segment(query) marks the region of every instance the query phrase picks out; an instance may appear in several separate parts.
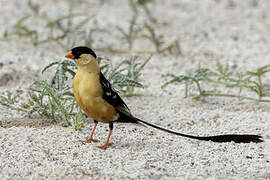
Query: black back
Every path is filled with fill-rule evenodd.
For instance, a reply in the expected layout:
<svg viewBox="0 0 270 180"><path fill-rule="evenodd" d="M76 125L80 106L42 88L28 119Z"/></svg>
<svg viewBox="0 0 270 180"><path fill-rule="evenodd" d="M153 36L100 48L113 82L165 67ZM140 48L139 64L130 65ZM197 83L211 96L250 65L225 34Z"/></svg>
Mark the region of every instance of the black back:
<svg viewBox="0 0 270 180"><path fill-rule="evenodd" d="M129 111L129 109L128 107L118 94L113 88L108 80L106 79L102 73L101 71L100 74L100 82L102 86L103 92L103 99L107 101L108 103L117 108L118 107L120 107Z"/></svg>
<svg viewBox="0 0 270 180"><path fill-rule="evenodd" d="M134 118L130 111L128 107L118 94L113 88L110 83L104 76L100 71L100 82L102 86L103 92L103 99L113 106L114 106L116 110L119 115L118 119L114 120L113 122L132 123L138 123L138 122L137 118Z"/></svg>

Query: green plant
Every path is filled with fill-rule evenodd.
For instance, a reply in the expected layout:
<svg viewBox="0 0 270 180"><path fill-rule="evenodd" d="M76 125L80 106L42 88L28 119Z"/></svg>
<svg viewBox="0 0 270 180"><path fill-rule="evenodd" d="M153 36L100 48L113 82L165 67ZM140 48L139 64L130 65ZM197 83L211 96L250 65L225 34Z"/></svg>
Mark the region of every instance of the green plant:
<svg viewBox="0 0 270 180"><path fill-rule="evenodd" d="M5 94L0 95L0 104L3 106L5 106L13 110L22 111L26 112L27 111L19 106L17 106L17 103L19 103L19 99L21 98L21 94L24 92L20 91L17 91L16 94L11 93L13 92L8 91L4 93Z"/></svg>
<svg viewBox="0 0 270 180"><path fill-rule="evenodd" d="M249 87L249 88L256 93L257 93L259 99L263 98L261 97L265 97L269 96L269 93L264 92L262 80L263 75L264 75L269 72L270 72L270 65L266 65L266 66L261 67L252 72L253 71L248 71L247 74L251 80L252 77L254 77L257 79L253 81L251 81L253 84L254 85Z"/></svg>
<svg viewBox="0 0 270 180"><path fill-rule="evenodd" d="M27 112L29 116L36 114L50 118L55 122L59 123L61 122L65 122L65 125L71 126L72 124L71 119L79 121L78 120L79 116L73 119L73 116L77 116L78 112L78 107L74 100L73 95L69 81L75 73L73 71L76 67L75 62L68 60L62 60L51 63L42 70L42 74L43 73L53 66L57 65L54 77L51 83L41 80L36 79L27 92L27 101L19 104L16 100L17 96L13 97L11 93L8 92L7 97L1 95L1 102L6 102L1 104L9 108L21 111ZM73 123L74 126L75 124L78 129L78 123ZM14 103L10 103L12 99Z"/></svg>
<svg viewBox="0 0 270 180"><path fill-rule="evenodd" d="M33 45L37 46L37 45L50 42L54 42L61 46L62 48L67 49L75 44L77 40L77 32L81 30L86 23L92 18L85 14L81 13L76 13L78 14L73 13L74 5L74 0L71 1L68 15L64 15L56 18L57 19L49 19L45 16L41 16L39 11L40 9L38 4L34 4L31 0L28 0L28 6L31 11L31 13L25 15L19 19L13 27L11 31L5 31L4 36L1 40L8 40L16 38L29 38ZM42 24L47 24L41 29L43 29L42 33L41 33L33 27L31 27L25 23L34 21L35 20L45 22ZM76 19L79 17L85 17L81 20ZM74 18L77 21L74 24Z"/></svg>
<svg viewBox="0 0 270 180"><path fill-rule="evenodd" d="M74 116L73 121L73 126L75 130L79 130L84 127L85 127L83 118L83 114L81 110L78 110L78 113Z"/></svg>
<svg viewBox="0 0 270 180"><path fill-rule="evenodd" d="M156 22L157 24L157 19L152 16L151 12L148 7L147 4L152 3L155 1L153 0L137 0L137 4L141 6L142 7L144 11L151 23L155 24Z"/></svg>
<svg viewBox="0 0 270 180"><path fill-rule="evenodd" d="M105 77L110 81L114 88L118 89L120 91L125 93L125 95L129 96L133 94L134 92L134 88L137 87L141 88L144 86L140 83L139 82L139 78L141 74L141 72L145 66L149 61L151 58L151 56L142 63L135 61L139 58L136 56L132 56L132 57L128 59L123 61L116 66L114 67L112 64L111 60L106 57L101 57L99 58L101 69L101 70L104 74Z"/></svg>
<svg viewBox="0 0 270 180"><path fill-rule="evenodd" d="M27 4L29 8L34 14L38 15L39 14L40 6L37 4L35 4L31 1L33 0L28 0Z"/></svg>
<svg viewBox="0 0 270 180"><path fill-rule="evenodd" d="M179 42L178 40L174 40L172 43L165 45L165 42L164 37L162 34L158 34L155 29L154 26L149 24L150 23L145 22L143 28L144 26L143 30L144 30L141 36L143 38L148 40L154 45L156 53L163 53L167 51L168 52L177 56L182 54L181 48L180 47Z"/></svg>
<svg viewBox="0 0 270 180"><path fill-rule="evenodd" d="M26 15L24 16L18 20L14 26L13 27L13 32L9 33L7 32L6 36L12 36L12 35L20 37L25 37L30 38L33 44L36 45L38 40L38 34L36 30L32 30L27 26L23 24L32 16L30 15Z"/></svg>
<svg viewBox="0 0 270 180"><path fill-rule="evenodd" d="M125 30L119 26L117 24L116 28L122 35L122 36L121 40L122 39L128 43L128 49L129 51L132 50L134 42L137 38L138 36L138 32L139 34L140 29L136 27L136 24L137 16L133 16L129 24L129 28L127 32L125 32Z"/></svg>
<svg viewBox="0 0 270 180"><path fill-rule="evenodd" d="M95 19L92 26L90 27L92 28L88 28L85 30L79 31L79 33L77 33L82 35L80 39L82 39L83 42L84 40L84 45L88 47L94 47L94 43L98 41L96 37L97 34L104 34L108 33L106 29L100 27L97 21ZM102 48L98 49L100 50L102 50ZM95 48L97 49L99 48Z"/></svg>
<svg viewBox="0 0 270 180"><path fill-rule="evenodd" d="M7 92L7 95L0 95L0 102L2 105L15 110L26 112L30 116L36 114L50 118L55 122L59 123L65 120L65 124L69 126L71 125L70 119L77 114L78 109L77 105L74 100L73 95L71 88L71 85L67 82L68 78L68 74L74 75L72 69L76 68L74 62L67 60L63 61L57 61L50 64L43 69L42 73L46 71L53 66L57 64L55 75L51 83L41 80L35 80L34 82L26 93L27 99L25 102L21 102L17 101L18 98L22 93L15 95L14 96L11 92Z"/></svg>
<svg viewBox="0 0 270 180"><path fill-rule="evenodd" d="M185 95L188 96L188 92L189 90L188 85L195 83L198 91L200 95L195 97L206 96L221 96L226 97L237 98L240 100L247 99L245 100L250 100L258 102L270 102L270 93L264 90L265 89L262 82L262 78L266 73L270 72L270 64L259 68L254 71L240 72L234 73L230 70L228 65L222 65L218 60L216 63L216 70L204 69L200 68L187 75L181 75L177 77L176 76L171 80L167 82L162 86L163 88L168 85L174 83L186 83L186 91ZM208 82L208 86L215 84L215 90L203 90L201 88L201 82ZM232 90L238 89L238 93L227 93L216 90L218 87L228 88ZM243 91L248 92L252 92L256 94L257 98L247 96L243 95Z"/></svg>
<svg viewBox="0 0 270 180"><path fill-rule="evenodd" d="M54 76L52 82L36 79L27 92L18 91L16 95L8 91L3 95L0 96L0 104L11 109L28 113L29 116L36 114L40 116L44 116L51 119L56 123L64 123L63 125L71 126L75 129L78 130L84 126L83 116L76 103L73 96L71 82L77 67L73 60L58 60L51 63L42 70L43 73L54 67L56 67ZM138 57L132 57L129 59L123 61L115 67L112 64L111 60L105 57L98 58L102 70L104 74L116 89L128 96L134 95L134 87L138 87L142 88L144 86L139 82L139 78L143 69L151 57L145 60L142 64L137 61ZM26 93L27 100L23 102L18 101L23 93Z"/></svg>
<svg viewBox="0 0 270 180"><path fill-rule="evenodd" d="M46 43L56 43L64 49L67 50L79 42L89 47L97 46L98 45L93 43L98 43L100 42L96 35L97 34L111 34L112 29L101 28L93 16L90 16L86 13L74 13L75 0L70 1L70 7L68 13L57 17L54 19L50 19L46 16L40 13L40 5L37 3L33 3L33 0L28 0L28 7L31 12L20 18L10 30L6 29L1 39L2 40L11 40L24 38L30 40L33 45L37 46ZM117 53L122 53L151 54L167 52L178 56L182 54L178 39L170 43L165 43L164 39L162 34L157 33L158 23L157 19L152 15L152 11L148 7L149 3L154 3L154 0L138 0L136 1L130 0L128 1L132 14L132 16L127 29L125 29L119 25L115 25L117 31L120 33L125 47L127 43L127 49L115 49L114 46L107 43L94 49L101 51L107 51ZM134 42L142 38L149 40L153 45L155 50L134 50ZM31 25L33 21L41 21L42 27L37 28ZM143 22L139 22L140 16L144 16L145 13L147 19ZM86 26L92 18L93 22L90 28ZM38 31L42 28L42 32ZM142 9L144 13L140 11Z"/></svg>
<svg viewBox="0 0 270 180"><path fill-rule="evenodd" d="M52 81L52 84L55 84L58 89L59 90L61 91L63 87L67 86L66 85L66 82L68 78L68 74L69 75L73 78L75 74L75 71L77 67L74 61L70 60L61 60L53 62L48 65L42 70L42 74L46 71L54 66L58 66L56 67L56 71Z"/></svg>
<svg viewBox="0 0 270 180"><path fill-rule="evenodd" d="M163 35L157 35L156 31L155 30L152 26L147 23L144 23L144 28L146 29L147 33L143 34L142 37L151 41L154 45L157 52L160 53L161 51L161 46L164 44L164 40Z"/></svg>
<svg viewBox="0 0 270 180"><path fill-rule="evenodd" d="M54 122L61 122L65 119L66 124L70 126L71 124L70 120L71 116L75 114L74 110L78 107L75 106L77 106L73 99L73 97L70 92L70 88L67 86L61 89L61 90L56 87L56 86L45 81L37 80L33 83L33 84L28 93L29 98L27 103L22 104L23 108L27 109L29 115L34 114L32 113L37 113L41 116L46 116L44 117L52 118Z"/></svg>
<svg viewBox="0 0 270 180"><path fill-rule="evenodd" d="M124 29L117 25L116 28L122 35L122 39L128 43L128 49L129 51L132 50L134 42L137 38L140 31L140 27L137 25L138 11L137 7L135 2L131 0L129 0L129 4L133 12L133 14L131 19L129 23L129 27L127 33Z"/></svg>
<svg viewBox="0 0 270 180"><path fill-rule="evenodd" d="M138 82L140 75L141 77L141 72L147 63L148 63L152 56L148 56L150 57L146 59L142 64L135 61L138 59L138 56L134 56L129 59L124 61L123 60L123 64L125 64L127 68L126 67L127 71L127 77L129 77L132 81L137 82ZM127 92L134 92L134 87L136 86L131 86L127 87Z"/></svg>
<svg viewBox="0 0 270 180"><path fill-rule="evenodd" d="M209 74L208 75L209 70L204 68L202 68L198 67L200 68L196 70L191 72L186 75L174 76L173 74L174 78L173 79L165 83L162 87L163 88L170 84L175 83L184 83L185 85L185 97L189 96L188 95L189 85L193 85L191 84L195 83L197 88L199 92L199 95L203 95L204 93L204 92L201 88L200 82L204 80L204 81L209 79L208 78Z"/></svg>

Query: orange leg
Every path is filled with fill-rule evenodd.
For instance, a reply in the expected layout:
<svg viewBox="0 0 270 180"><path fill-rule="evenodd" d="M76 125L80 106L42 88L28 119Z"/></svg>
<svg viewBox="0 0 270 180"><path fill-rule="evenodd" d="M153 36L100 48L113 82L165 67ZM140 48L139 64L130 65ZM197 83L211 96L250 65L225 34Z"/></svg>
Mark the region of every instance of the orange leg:
<svg viewBox="0 0 270 180"><path fill-rule="evenodd" d="M105 149L104 150L113 143L109 143L110 138L112 133L113 127L113 123L110 123L109 126L110 130L109 128L109 133L106 141L104 145L98 146L97 147L101 149Z"/></svg>
<svg viewBox="0 0 270 180"><path fill-rule="evenodd" d="M99 142L99 140L95 139L93 139L93 135L95 130L98 123L97 121L94 121L95 125L94 125L93 129L89 138L85 140L81 140L81 142L86 143L95 142Z"/></svg>

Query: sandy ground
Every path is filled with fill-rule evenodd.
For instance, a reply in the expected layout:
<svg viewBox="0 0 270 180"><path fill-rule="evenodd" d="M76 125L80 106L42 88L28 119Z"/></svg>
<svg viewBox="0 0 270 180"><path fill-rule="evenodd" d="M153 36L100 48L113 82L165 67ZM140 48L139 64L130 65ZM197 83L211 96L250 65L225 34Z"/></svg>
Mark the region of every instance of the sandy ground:
<svg viewBox="0 0 270 180"><path fill-rule="evenodd" d="M196 101L188 98L184 99L184 87L180 85L172 85L162 90L161 85L168 80L167 73L183 74L186 70L197 67L199 61L202 66L215 67L215 62L217 58L223 63L227 63L237 71L253 70L263 65L269 64L270 54L270 2L266 0L257 1L253 0L239 1L204 0L198 1L181 0L177 1L158 1L150 6L154 16L158 18L160 23L159 32L165 35L165 40L179 39L183 55L177 57L169 55L155 55L143 71L143 78L142 82L146 87L139 91L149 96L124 98L132 111L138 117L158 125L188 134L203 135L211 135L231 133L245 133L262 135L265 142L257 144L253 143L247 144L202 142L174 136L154 129L132 125L120 124L115 125L115 130L111 139L113 145L105 151L96 148L96 144L82 144L77 141L86 138L89 134L89 129L85 128L79 131L50 124L50 120L39 118L29 119L23 114L0 107L0 179L238 179L270 179L270 135L269 131L270 123L270 105L266 103L240 102L234 99L214 98L206 98L201 101ZM40 71L45 65L57 59L63 58L65 52L55 44L46 44L36 47L32 46L27 40L0 41L0 91L24 89L28 88L34 78L41 76ZM81 1L76 2L76 12L87 12L91 15L96 13L96 19L101 26L108 28L117 25L127 27L130 14L127 3L123 1L109 1L102 4L95 1ZM29 12L24 1L16 0L12 1L0 0L1 17L0 15L1 35L15 23L17 18ZM66 12L69 4L67 0L50 1L43 1L41 11L51 17L56 16ZM101 140L99 144L104 142L107 135L107 125L101 123L96 130L95 137ZM112 30L113 35L96 46L107 42L113 44L117 47L121 45L116 32ZM123 56L98 52L97 55L107 55L117 62ZM136 48L145 47L145 42L136 42ZM50 78L50 74L45 74L44 78ZM264 81L265 85L269 85L269 81ZM265 79L270 80L269 74ZM39 23L33 25L38 27Z"/></svg>

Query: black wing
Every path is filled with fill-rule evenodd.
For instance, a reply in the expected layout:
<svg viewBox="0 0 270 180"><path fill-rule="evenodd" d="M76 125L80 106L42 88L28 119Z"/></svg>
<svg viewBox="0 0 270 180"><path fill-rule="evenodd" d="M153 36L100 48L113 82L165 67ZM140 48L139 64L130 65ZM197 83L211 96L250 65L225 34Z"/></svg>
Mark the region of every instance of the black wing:
<svg viewBox="0 0 270 180"><path fill-rule="evenodd" d="M106 79L102 73L101 71L100 74L100 82L102 86L103 92L103 99L106 100L106 101L117 109L122 110L126 109L129 113L129 109L128 107L118 94L113 88L109 81Z"/></svg>
<svg viewBox="0 0 270 180"><path fill-rule="evenodd" d="M114 106L119 115L119 118L113 122L131 123L139 123L137 119L138 118L133 117L133 116L130 112L129 108L128 107L118 94L113 88L109 81L106 79L102 73L101 71L100 74L100 84L102 85L103 93L103 99L113 106Z"/></svg>

